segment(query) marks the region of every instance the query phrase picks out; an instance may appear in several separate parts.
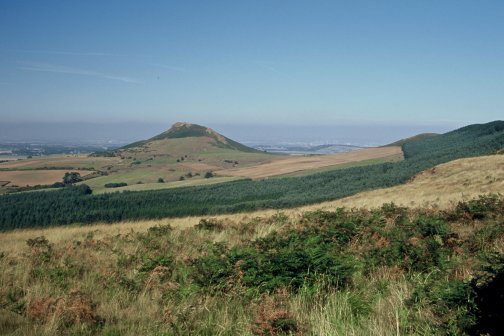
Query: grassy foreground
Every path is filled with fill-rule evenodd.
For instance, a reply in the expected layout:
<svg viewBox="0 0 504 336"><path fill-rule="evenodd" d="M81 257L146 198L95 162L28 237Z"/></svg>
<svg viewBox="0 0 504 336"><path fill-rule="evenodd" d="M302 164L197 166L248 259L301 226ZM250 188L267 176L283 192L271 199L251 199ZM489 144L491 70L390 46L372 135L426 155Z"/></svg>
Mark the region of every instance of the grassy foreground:
<svg viewBox="0 0 504 336"><path fill-rule="evenodd" d="M294 218L280 213L264 218L244 218L240 220L204 219L195 226L170 226L170 220L161 220L144 232L103 233L95 229L51 240L35 236L27 238L25 244L0 251L0 334L13 335L299 335L419 335L503 334L500 319L503 313L504 243L504 197L492 195L461 203L447 210L409 209L387 204L373 210L345 210L305 212Z"/></svg>

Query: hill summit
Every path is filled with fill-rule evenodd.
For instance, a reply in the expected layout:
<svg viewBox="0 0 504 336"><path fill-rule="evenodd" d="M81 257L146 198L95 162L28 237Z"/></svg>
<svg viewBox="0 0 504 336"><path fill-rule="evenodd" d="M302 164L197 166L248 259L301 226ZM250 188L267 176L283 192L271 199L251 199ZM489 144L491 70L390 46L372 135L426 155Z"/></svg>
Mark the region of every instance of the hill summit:
<svg viewBox="0 0 504 336"><path fill-rule="evenodd" d="M154 143L165 142L171 140L177 140L177 143L186 142L191 142L194 144L204 144L208 146L216 147L245 152L259 153L260 151L244 145L231 139L226 137L210 128L196 124L185 122L176 122L167 130L149 139L132 143L121 148L118 150L128 150L136 148L149 146ZM193 141L198 137L201 141Z"/></svg>
<svg viewBox="0 0 504 336"><path fill-rule="evenodd" d="M214 139L218 143L225 145L234 145L237 147L247 147L229 139L210 128L203 126L186 122L176 122L171 128L164 132L148 140L151 141L155 140L170 139L184 138L195 137L208 137Z"/></svg>

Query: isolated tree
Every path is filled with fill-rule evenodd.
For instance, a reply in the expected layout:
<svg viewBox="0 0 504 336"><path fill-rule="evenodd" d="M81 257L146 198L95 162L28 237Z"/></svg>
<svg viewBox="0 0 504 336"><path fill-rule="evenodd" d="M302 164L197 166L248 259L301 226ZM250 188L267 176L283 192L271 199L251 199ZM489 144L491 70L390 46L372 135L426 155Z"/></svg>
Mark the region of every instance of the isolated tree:
<svg viewBox="0 0 504 336"><path fill-rule="evenodd" d="M161 177L158 178L158 183L164 183L165 182L163 178Z"/></svg>
<svg viewBox="0 0 504 336"><path fill-rule="evenodd" d="M214 176L213 172L209 171L205 173L204 178L210 178Z"/></svg>
<svg viewBox="0 0 504 336"><path fill-rule="evenodd" d="M79 182L83 180L79 173L75 172L66 172L63 178L63 183L66 184L73 184Z"/></svg>

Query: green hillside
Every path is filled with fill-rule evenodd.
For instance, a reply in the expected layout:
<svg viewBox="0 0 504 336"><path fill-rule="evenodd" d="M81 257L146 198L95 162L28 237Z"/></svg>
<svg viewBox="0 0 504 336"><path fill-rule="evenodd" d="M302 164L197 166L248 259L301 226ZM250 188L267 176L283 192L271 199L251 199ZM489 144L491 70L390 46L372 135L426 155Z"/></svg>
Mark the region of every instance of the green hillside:
<svg viewBox="0 0 504 336"><path fill-rule="evenodd" d="M99 221L111 222L129 219L159 218L174 216L199 215L247 211L259 209L292 207L336 199L354 194L362 191L391 186L403 183L419 172L445 162L460 158L492 154L504 148L504 121L497 121L486 124L469 126L436 137L411 142L404 145L405 161L379 164L335 170L306 176L254 181L239 181L208 186L154 191L114 193L99 195L90 195L90 191L84 186L48 193L36 193L0 196L0 228L5 229L35 226L59 225L77 222L88 223Z"/></svg>
<svg viewBox="0 0 504 336"><path fill-rule="evenodd" d="M413 142L425 139L434 137L440 135L436 133L422 133L408 138L402 139L400 140L387 145L385 146L402 146L407 143Z"/></svg>

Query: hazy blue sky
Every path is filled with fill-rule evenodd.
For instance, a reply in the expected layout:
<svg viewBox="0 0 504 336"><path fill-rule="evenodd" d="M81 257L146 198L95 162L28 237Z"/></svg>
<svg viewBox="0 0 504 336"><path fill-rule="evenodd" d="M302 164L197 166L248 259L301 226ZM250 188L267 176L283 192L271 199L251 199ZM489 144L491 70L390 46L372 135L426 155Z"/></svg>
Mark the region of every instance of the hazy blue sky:
<svg viewBox="0 0 504 336"><path fill-rule="evenodd" d="M387 124L458 125L502 119L504 108L504 1L423 0L379 1L124 1L16 1L0 1L0 122L44 121L143 122L166 124L181 120L205 124L227 124L237 123L310 125L365 124Z"/></svg>

